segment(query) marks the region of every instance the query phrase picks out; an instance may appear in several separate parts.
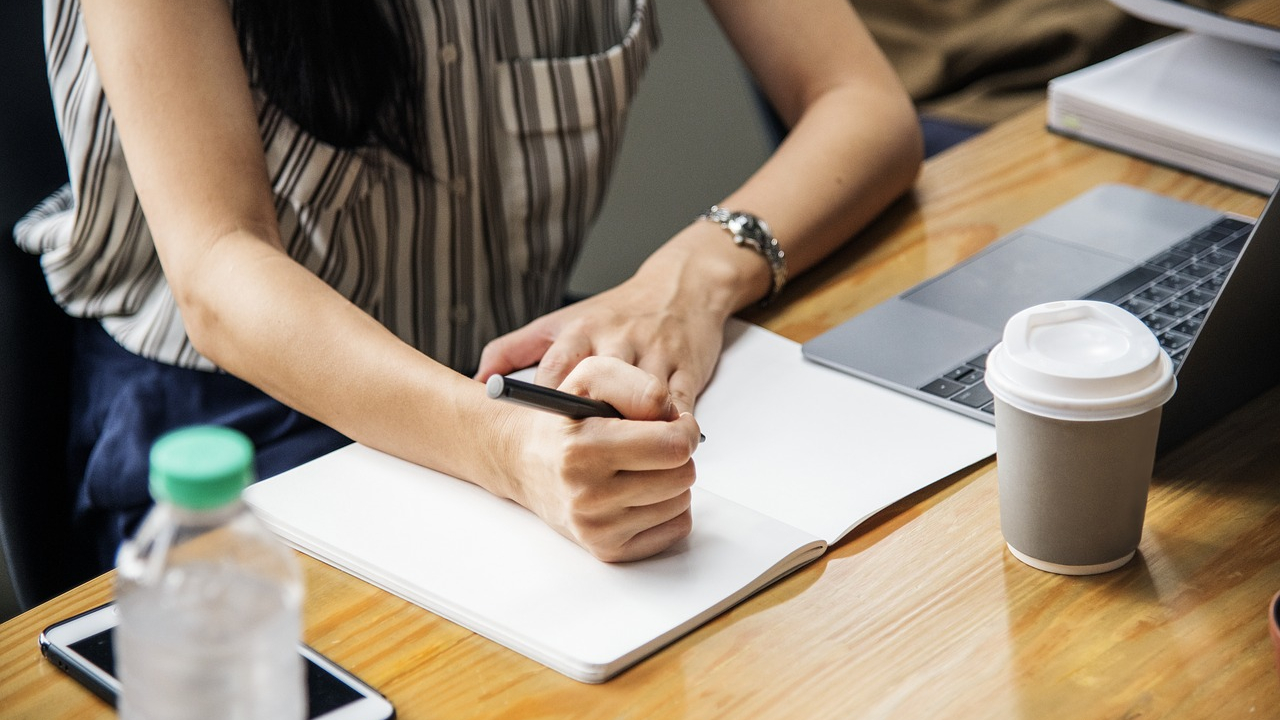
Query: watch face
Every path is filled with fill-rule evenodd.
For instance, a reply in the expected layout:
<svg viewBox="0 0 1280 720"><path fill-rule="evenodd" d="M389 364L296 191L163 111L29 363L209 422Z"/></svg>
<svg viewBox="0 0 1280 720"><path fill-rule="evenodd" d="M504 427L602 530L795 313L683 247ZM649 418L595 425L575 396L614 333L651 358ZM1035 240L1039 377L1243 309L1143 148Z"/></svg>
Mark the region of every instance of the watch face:
<svg viewBox="0 0 1280 720"><path fill-rule="evenodd" d="M728 229L735 235L761 243L767 240L771 234L766 224L761 220L751 215L744 213L733 213L727 223Z"/></svg>

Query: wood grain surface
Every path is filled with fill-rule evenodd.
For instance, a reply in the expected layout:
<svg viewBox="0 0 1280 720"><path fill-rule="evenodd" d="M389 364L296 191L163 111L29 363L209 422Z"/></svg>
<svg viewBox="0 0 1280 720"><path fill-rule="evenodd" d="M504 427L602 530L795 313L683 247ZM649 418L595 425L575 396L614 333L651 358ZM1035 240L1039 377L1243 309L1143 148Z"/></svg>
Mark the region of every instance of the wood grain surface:
<svg viewBox="0 0 1280 720"><path fill-rule="evenodd" d="M403 720L439 718L1280 718L1280 684L1267 636L1266 605L1280 582L1280 398L1275 389L1162 459L1157 465L1139 556L1125 568L1099 576L1076 578L1039 573L1006 552L999 528L995 461L984 462L882 511L816 562L764 591L603 685L583 685L360 581L304 557L308 587L304 639L388 695ZM1100 182L1121 182L1256 217L1265 198L1046 133L1040 107L928 162L913 193L824 265L792 284L778 306L746 317L800 342L967 257L998 237ZM45 625L109 599L111 576L104 576L0 626L0 718L110 718L111 710L39 656L36 637Z"/></svg>

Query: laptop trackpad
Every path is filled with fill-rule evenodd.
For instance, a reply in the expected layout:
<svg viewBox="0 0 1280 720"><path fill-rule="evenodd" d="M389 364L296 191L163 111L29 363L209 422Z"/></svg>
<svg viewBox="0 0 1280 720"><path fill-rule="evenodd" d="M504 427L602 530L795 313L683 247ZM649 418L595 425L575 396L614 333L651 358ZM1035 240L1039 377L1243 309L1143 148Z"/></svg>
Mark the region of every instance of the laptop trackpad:
<svg viewBox="0 0 1280 720"><path fill-rule="evenodd" d="M1025 308L1045 302L1080 298L1133 267L1132 262L1023 230L954 269L902 296L904 300L947 313L1001 331L1009 317Z"/></svg>

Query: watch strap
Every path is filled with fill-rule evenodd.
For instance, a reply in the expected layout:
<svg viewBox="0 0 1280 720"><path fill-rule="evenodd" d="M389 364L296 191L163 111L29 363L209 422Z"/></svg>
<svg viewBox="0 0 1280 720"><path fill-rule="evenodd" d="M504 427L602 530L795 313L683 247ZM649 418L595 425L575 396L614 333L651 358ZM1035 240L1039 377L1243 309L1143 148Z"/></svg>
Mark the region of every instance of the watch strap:
<svg viewBox="0 0 1280 720"><path fill-rule="evenodd" d="M749 213L732 211L714 205L698 216L698 219L711 221L718 224L732 235L735 244L752 249L763 257L769 265L772 275L772 283L770 291L761 302L762 306L767 305L781 292L787 281L787 269L785 253L765 222L759 218Z"/></svg>

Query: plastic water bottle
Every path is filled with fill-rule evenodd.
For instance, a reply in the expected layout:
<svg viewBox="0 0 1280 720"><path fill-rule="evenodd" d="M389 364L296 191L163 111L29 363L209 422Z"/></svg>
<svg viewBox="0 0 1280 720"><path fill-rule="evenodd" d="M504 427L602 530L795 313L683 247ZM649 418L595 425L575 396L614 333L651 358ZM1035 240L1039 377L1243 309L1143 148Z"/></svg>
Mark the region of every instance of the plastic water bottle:
<svg viewBox="0 0 1280 720"><path fill-rule="evenodd" d="M250 512L239 496L253 476L253 446L244 435L224 427L198 426L175 431L159 439L151 449L150 489L156 504L143 521L136 536L122 545L118 558L116 593L120 621L116 633L116 668L122 687L118 709L123 720L302 720L306 712L304 665L296 647L300 636L301 575L293 555Z"/></svg>

